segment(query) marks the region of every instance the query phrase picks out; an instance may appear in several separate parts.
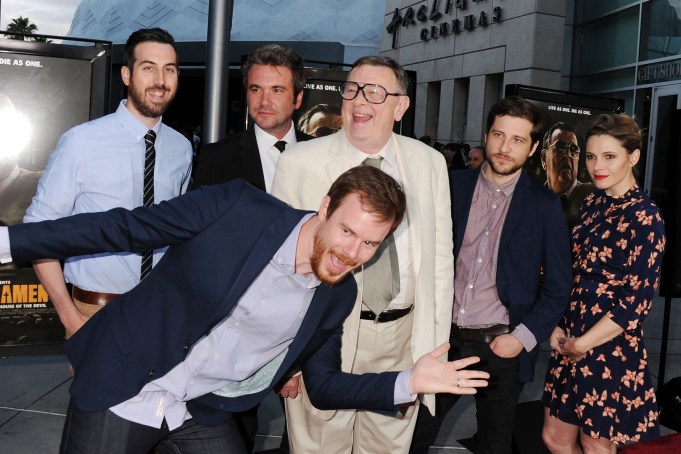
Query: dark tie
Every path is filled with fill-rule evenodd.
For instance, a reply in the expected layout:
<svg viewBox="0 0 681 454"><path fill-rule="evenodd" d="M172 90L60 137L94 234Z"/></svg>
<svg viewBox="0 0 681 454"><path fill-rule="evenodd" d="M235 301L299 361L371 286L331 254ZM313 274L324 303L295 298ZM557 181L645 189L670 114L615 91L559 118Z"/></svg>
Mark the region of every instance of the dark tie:
<svg viewBox="0 0 681 454"><path fill-rule="evenodd" d="M274 145L275 149L276 148L281 152L283 152L285 149L287 142L285 141L277 141Z"/></svg>
<svg viewBox="0 0 681 454"><path fill-rule="evenodd" d="M146 146L144 175L143 198L143 205L146 207L153 205L154 201L154 177L155 155L155 146L156 134L153 130L149 130L144 137ZM144 279L151 270L153 261L153 250L145 250L142 257L140 278Z"/></svg>
<svg viewBox="0 0 681 454"><path fill-rule="evenodd" d="M399 293L400 289L399 265L394 236L390 235L381 244L372 258L364 265L363 284L363 303L376 314L380 314ZM363 165L367 165L380 169L382 157L368 158L363 161Z"/></svg>

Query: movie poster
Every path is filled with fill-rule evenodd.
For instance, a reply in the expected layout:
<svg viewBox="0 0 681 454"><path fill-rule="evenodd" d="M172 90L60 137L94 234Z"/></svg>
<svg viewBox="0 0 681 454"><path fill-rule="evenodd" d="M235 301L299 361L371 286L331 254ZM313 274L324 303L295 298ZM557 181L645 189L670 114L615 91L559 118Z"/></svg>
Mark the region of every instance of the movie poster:
<svg viewBox="0 0 681 454"><path fill-rule="evenodd" d="M2 39L0 43L0 135L2 142L0 157L0 225L12 225L21 223L26 210L35 194L39 179L60 136L69 129L90 119L97 112L91 112L92 92L101 96L102 83L93 84L93 57L68 58L58 55L69 47L79 47L74 52L85 53L92 50L82 46L65 46L48 43L32 43ZM4 264L0 270L0 346L63 342L64 331L43 287L39 282L30 264Z"/></svg>
<svg viewBox="0 0 681 454"><path fill-rule="evenodd" d="M530 87L523 87L519 94L535 105L541 113L543 124L538 149L525 165L525 170L544 184L553 192L559 196L570 228L576 224L582 201L594 188L586 169L584 136L592 119L599 114L623 111L623 101L609 98L603 98L542 90L535 92Z"/></svg>
<svg viewBox="0 0 681 454"><path fill-rule="evenodd" d="M320 70L308 68L306 78L303 100L301 106L296 112L293 120L299 130L314 137L320 137L332 134L338 131L342 126L341 113L342 99L340 95L340 87L348 73L342 71Z"/></svg>

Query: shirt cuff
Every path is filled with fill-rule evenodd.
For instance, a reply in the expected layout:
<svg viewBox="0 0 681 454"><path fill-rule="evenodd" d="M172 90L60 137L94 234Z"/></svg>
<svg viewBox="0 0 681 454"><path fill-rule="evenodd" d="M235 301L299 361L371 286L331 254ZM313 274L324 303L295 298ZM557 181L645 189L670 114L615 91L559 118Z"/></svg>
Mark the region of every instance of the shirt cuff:
<svg viewBox="0 0 681 454"><path fill-rule="evenodd" d="M0 229L0 263L4 264L7 263L12 262L9 237L8 228L3 225Z"/></svg>
<svg viewBox="0 0 681 454"><path fill-rule="evenodd" d="M511 334L519 340L527 352L529 352L535 348L537 344L537 340L531 331L523 324L518 324Z"/></svg>
<svg viewBox="0 0 681 454"><path fill-rule="evenodd" d="M397 405L413 402L416 400L417 394L409 394L409 380L411 369L407 370L399 373L395 382L394 397L394 404Z"/></svg>

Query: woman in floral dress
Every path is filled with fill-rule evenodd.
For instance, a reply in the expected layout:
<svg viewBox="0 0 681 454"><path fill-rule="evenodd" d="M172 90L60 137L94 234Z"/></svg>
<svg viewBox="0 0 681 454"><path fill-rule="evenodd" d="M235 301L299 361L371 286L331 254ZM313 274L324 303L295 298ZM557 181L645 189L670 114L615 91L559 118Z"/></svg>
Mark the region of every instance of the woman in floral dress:
<svg viewBox="0 0 681 454"><path fill-rule="evenodd" d="M659 437L658 409L648 366L641 325L649 311L658 282L665 241L663 220L655 204L638 186L634 174L634 167L640 158L641 134L635 122L629 116L608 114L595 117L586 134L586 166L597 190L583 201L578 223L572 231L574 281L570 303L563 317L549 339L552 350L542 401L546 408L543 431L544 442L553 453L579 453L578 437L586 453L615 453L617 445Z"/></svg>

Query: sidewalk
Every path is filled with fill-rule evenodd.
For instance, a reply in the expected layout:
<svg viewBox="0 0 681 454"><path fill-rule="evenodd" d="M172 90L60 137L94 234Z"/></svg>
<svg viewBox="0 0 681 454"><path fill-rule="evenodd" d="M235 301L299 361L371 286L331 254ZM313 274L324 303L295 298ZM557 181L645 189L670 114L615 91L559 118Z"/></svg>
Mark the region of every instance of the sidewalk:
<svg viewBox="0 0 681 454"><path fill-rule="evenodd" d="M2 452L17 454L57 453L68 400L68 391L71 381L66 358L62 355L29 357L0 358L0 378L2 382L0 396L0 444ZM476 432L474 400L471 396L464 396L448 415L436 443L430 450L431 454L470 453L459 441L470 437ZM528 403L538 400L541 396L549 347L544 343L538 364L535 382L525 387L521 396L521 402L527 402L519 422L526 425L522 434L523 438L534 438L541 425L541 412L539 407ZM272 395L265 400L260 411L260 432L256 441L256 451L276 448L279 444L284 420L278 400ZM657 386L658 378L659 356L663 321L664 299L657 298L644 327L653 383ZM665 380L681 375L681 299L672 300L670 330ZM663 427L662 434L673 432Z"/></svg>

